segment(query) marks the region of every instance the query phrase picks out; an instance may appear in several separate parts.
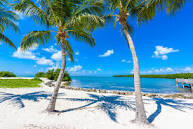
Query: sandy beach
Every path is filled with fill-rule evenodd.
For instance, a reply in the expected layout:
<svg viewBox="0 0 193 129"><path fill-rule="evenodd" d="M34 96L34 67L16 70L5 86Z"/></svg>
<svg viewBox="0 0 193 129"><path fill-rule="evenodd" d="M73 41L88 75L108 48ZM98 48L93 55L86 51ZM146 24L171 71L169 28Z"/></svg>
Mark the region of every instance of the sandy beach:
<svg viewBox="0 0 193 129"><path fill-rule="evenodd" d="M192 58L193 38L193 0L0 0L0 109L0 129L193 129L193 62Z"/></svg>
<svg viewBox="0 0 193 129"><path fill-rule="evenodd" d="M152 128L161 129L183 129L192 129L193 113L193 100L187 99L178 99L156 98L143 97L148 118L148 119L151 124L150 126L140 126L131 122L135 117L135 100L133 95L123 95L108 94L96 93L81 91L77 91L65 89L60 89L59 96L57 100L56 108L59 112L52 114L48 114L45 110L48 104L53 88L44 86L40 88L29 88L7 89L0 89L0 129L143 129L154 129Z"/></svg>

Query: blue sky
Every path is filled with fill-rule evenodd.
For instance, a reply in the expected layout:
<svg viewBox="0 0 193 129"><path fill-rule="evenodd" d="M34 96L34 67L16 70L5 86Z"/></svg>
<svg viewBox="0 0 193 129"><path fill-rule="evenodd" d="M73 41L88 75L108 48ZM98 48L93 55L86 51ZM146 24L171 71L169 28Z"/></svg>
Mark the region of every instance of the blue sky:
<svg viewBox="0 0 193 129"><path fill-rule="evenodd" d="M193 1L191 0L185 4L183 9L179 11L173 16L168 16L165 12L161 12L150 22L145 24L137 25L135 19L130 19L130 22L134 28L134 34L132 35L139 60L141 74L155 74L170 73L193 72L193 9L191 5L193 5ZM120 30L120 26L118 23L115 30L112 23L103 28L97 29L93 34L96 41L96 45L93 49L85 43L70 39L70 42L75 52L75 62L73 63L67 62L67 71L72 75L93 75L93 76L121 74L130 74L133 70L132 57L126 41L123 36ZM56 41L54 39L44 46L36 46L24 53L18 49L17 51L3 43L0 43L0 71L10 71L15 73L18 75L32 75L40 71L44 72L51 68L59 68L61 63L60 56L60 48L56 45ZM6 35L10 37L13 40L17 47L19 47L20 42L24 35L33 30L42 30L41 26L34 24L30 17L20 16L19 26L21 30L21 34L15 34L12 30L7 30Z"/></svg>

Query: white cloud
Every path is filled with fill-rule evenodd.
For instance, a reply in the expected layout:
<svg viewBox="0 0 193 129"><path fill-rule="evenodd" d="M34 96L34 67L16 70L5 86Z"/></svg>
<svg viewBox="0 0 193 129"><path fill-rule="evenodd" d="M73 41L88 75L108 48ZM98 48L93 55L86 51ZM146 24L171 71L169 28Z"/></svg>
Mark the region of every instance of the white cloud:
<svg viewBox="0 0 193 129"><path fill-rule="evenodd" d="M52 55L51 58L52 59L57 61L61 61L62 59L62 52L60 51L58 51ZM75 58L73 58L75 59L73 60L77 62L79 60ZM67 61L71 61L71 60L68 56Z"/></svg>
<svg viewBox="0 0 193 129"><path fill-rule="evenodd" d="M98 56L101 57L107 57L113 54L114 54L114 50L112 49L113 50L108 50L103 54Z"/></svg>
<svg viewBox="0 0 193 129"><path fill-rule="evenodd" d="M122 59L121 62L126 62L126 60L124 59Z"/></svg>
<svg viewBox="0 0 193 129"><path fill-rule="evenodd" d="M17 51L16 50L13 54L13 58L14 57L22 59L31 59L35 60L36 58L35 54L31 51L30 50L26 51L24 51L20 48L18 48Z"/></svg>
<svg viewBox="0 0 193 129"><path fill-rule="evenodd" d="M38 46L37 44L34 44L32 47L25 51L23 50L19 47L17 50L17 51L14 52L12 56L17 58L24 59L31 59L35 60L36 58L35 53L34 55L33 51L37 50Z"/></svg>
<svg viewBox="0 0 193 129"><path fill-rule="evenodd" d="M159 45L155 47L156 51L155 49L153 56L151 57L156 58L161 58L163 60L167 60L168 59L168 55L167 54L171 53L180 52L178 51L180 50L171 48L160 46Z"/></svg>
<svg viewBox="0 0 193 129"><path fill-rule="evenodd" d="M184 72L193 73L193 66L192 68L190 67L185 67L183 71Z"/></svg>
<svg viewBox="0 0 193 129"><path fill-rule="evenodd" d="M52 60L48 59L47 59L44 57L40 58L37 58L37 59L36 63L40 65L53 65L54 64Z"/></svg>
<svg viewBox="0 0 193 129"><path fill-rule="evenodd" d="M73 67L67 68L67 71L70 72L77 72L81 70L82 68L82 66L80 65L76 65Z"/></svg>
<svg viewBox="0 0 193 129"><path fill-rule="evenodd" d="M12 56L16 58L22 59L26 59L35 60L37 64L42 65L52 65L54 64L52 60L48 59L47 59L44 57L38 57L32 52L36 50L37 50L38 46L36 43L34 46L26 51L24 51L20 48L16 49L18 50L14 52Z"/></svg>
<svg viewBox="0 0 193 129"><path fill-rule="evenodd" d="M148 70L144 70L143 72L143 70L139 73L144 74L168 74L183 73L193 73L193 67L191 66L187 67L180 67L182 68L177 67L173 68L169 67L163 68L156 68L158 69L153 68ZM129 73L133 74L133 70Z"/></svg>
<svg viewBox="0 0 193 129"><path fill-rule="evenodd" d="M160 46L156 46L156 50L155 54L158 55L160 54L163 55L170 53L177 52L180 51L176 49L175 51L173 48L171 48Z"/></svg>
<svg viewBox="0 0 193 129"><path fill-rule="evenodd" d="M86 71L90 74L95 74L102 71L102 69L98 68L97 69L93 71L92 70Z"/></svg>
<svg viewBox="0 0 193 129"><path fill-rule="evenodd" d="M51 56L52 59L57 60L57 61L62 60L62 53L63 52L59 51L55 53Z"/></svg>
<svg viewBox="0 0 193 129"><path fill-rule="evenodd" d="M165 69L167 70L165 71L169 72L173 72L174 70L171 68L169 67Z"/></svg>
<svg viewBox="0 0 193 129"><path fill-rule="evenodd" d="M166 55L162 55L161 58L163 60L167 60L168 58L168 56Z"/></svg>
<svg viewBox="0 0 193 129"><path fill-rule="evenodd" d="M97 71L102 71L102 69L98 68L97 67Z"/></svg>
<svg viewBox="0 0 193 129"><path fill-rule="evenodd" d="M32 66L35 68L38 66L36 65Z"/></svg>
<svg viewBox="0 0 193 129"><path fill-rule="evenodd" d="M126 63L131 63L131 61L129 60L122 59L121 62Z"/></svg>
<svg viewBox="0 0 193 129"><path fill-rule="evenodd" d="M75 52L75 55L79 55L79 52Z"/></svg>
<svg viewBox="0 0 193 129"><path fill-rule="evenodd" d="M77 68L79 67L75 67L67 68L67 70L70 74L75 75L93 75L98 73L102 71L102 69L98 68L95 70L86 70L82 69L82 65L79 69ZM78 70L74 71L75 70L71 70L71 68L78 69ZM80 70L80 68L81 68L81 69ZM72 71L69 71L70 70Z"/></svg>
<svg viewBox="0 0 193 129"><path fill-rule="evenodd" d="M165 68L161 68L155 69L153 68L149 70L142 71L139 73L144 74L169 74L170 72L170 74L175 72L176 71L172 68L169 67Z"/></svg>
<svg viewBox="0 0 193 129"><path fill-rule="evenodd" d="M44 51L52 53L53 52L57 52L58 50L53 47L55 46L51 46L48 48L43 48Z"/></svg>

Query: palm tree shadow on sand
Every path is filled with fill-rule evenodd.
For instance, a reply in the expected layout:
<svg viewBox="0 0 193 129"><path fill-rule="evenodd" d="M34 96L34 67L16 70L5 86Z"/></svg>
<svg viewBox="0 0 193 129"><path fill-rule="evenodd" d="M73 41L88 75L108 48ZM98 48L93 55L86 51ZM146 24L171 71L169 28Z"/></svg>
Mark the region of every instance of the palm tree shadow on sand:
<svg viewBox="0 0 193 129"><path fill-rule="evenodd" d="M153 102L154 100L157 105L157 108L155 112L151 114L148 118L149 123L152 123L155 119L161 112L162 110L162 106L167 106L180 111L185 112L184 109L193 109L193 103L187 103L183 100L166 99L163 98L153 98Z"/></svg>
<svg viewBox="0 0 193 129"><path fill-rule="evenodd" d="M117 122L116 116L117 118L116 108L119 107L125 108L133 110L135 110L135 101L122 100L121 97L122 96L111 95L113 96L106 96L91 94L89 94L90 99L78 98L66 98L66 100L82 102L90 102L87 104L76 108L72 108L65 110L59 111L57 111L61 113L68 112L76 110L79 110L90 106L97 103L98 105L97 107L101 110L105 112L110 118L112 120L115 122Z"/></svg>
<svg viewBox="0 0 193 129"><path fill-rule="evenodd" d="M22 101L25 100L33 101L35 102L39 102L40 99L49 99L47 98L51 96L52 95L43 91L38 91L40 92L35 92L23 94L13 94L4 92L0 92L0 103L2 103L6 101L11 101L13 103L18 104L20 108L24 108L25 106L24 102Z"/></svg>

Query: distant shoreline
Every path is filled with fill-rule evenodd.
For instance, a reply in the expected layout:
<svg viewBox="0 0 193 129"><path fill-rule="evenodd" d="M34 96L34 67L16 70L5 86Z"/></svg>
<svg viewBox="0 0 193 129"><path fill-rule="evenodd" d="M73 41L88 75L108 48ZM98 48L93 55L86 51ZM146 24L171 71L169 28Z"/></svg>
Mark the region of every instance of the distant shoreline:
<svg viewBox="0 0 193 129"><path fill-rule="evenodd" d="M74 87L68 86L63 86L60 88L65 89L77 91L91 92L100 93L107 93L121 95L134 95L135 92L134 91L118 90L111 90L103 89L87 88ZM192 93L185 94L183 93L160 93L142 92L143 97L144 96L151 97L170 98L178 98L189 99L193 99ZM44 78L39 78L44 82L40 84L42 85L40 86L45 87L53 87L48 84L54 81ZM1 77L0 79L22 79L20 80L25 79L34 79L31 77ZM2 89L1 87L0 89Z"/></svg>
<svg viewBox="0 0 193 129"><path fill-rule="evenodd" d="M193 73L181 73L177 74L153 74L149 75L151 74L147 75L140 75L141 78L156 78L171 79L182 78L186 79L190 78L193 79ZM134 77L134 75L114 75L111 77Z"/></svg>

